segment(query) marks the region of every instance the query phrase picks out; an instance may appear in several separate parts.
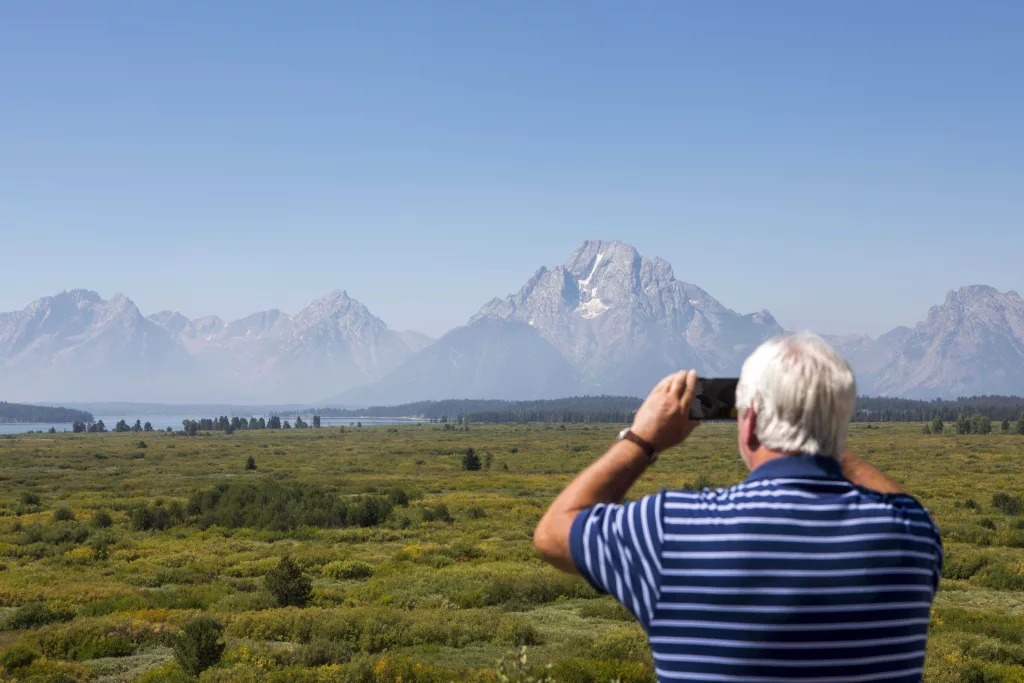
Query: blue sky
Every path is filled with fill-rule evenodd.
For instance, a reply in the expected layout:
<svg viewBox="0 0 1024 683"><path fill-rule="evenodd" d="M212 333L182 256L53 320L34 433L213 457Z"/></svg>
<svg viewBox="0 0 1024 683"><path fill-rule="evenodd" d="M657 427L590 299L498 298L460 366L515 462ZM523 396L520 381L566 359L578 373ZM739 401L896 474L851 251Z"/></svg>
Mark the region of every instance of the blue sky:
<svg viewBox="0 0 1024 683"><path fill-rule="evenodd" d="M517 290L538 266L562 263L583 238L621 239L673 263L677 278L696 283L741 313L767 307L787 328L874 334L919 320L954 287L977 282L1024 292L1024 2L579 2L57 2L36 0L0 6L0 310L19 309L34 298L76 286L128 294L147 313L170 307L193 317L213 312L231 318L274 306L292 313L333 288L344 288L392 326L438 334L465 321L487 299Z"/></svg>

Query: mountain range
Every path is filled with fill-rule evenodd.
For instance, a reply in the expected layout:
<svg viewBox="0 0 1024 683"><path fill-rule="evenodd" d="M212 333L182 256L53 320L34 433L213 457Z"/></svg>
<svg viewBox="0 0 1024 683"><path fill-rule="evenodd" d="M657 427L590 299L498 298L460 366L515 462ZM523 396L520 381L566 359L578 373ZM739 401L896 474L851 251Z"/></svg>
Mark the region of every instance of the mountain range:
<svg viewBox="0 0 1024 683"><path fill-rule="evenodd" d="M23 310L0 315L0 398L11 400L115 401L380 404L451 398L537 399L582 394L642 395L667 371L695 366L705 376L735 376L746 356L763 340L785 331L767 310L742 315L730 309L696 285L677 280L670 264L659 258L649 259L624 242L585 241L562 265L539 268L515 294L489 300L465 324L434 340L415 332L393 330L342 289L332 292L291 316L278 310L261 311L231 322L215 316L192 319L171 310L146 316L122 293L105 300L90 290L73 290L35 300ZM863 335L827 336L855 368L861 393L924 398L996 393L1024 394L1024 298L977 284L952 291L914 327L899 327L875 339Z"/></svg>

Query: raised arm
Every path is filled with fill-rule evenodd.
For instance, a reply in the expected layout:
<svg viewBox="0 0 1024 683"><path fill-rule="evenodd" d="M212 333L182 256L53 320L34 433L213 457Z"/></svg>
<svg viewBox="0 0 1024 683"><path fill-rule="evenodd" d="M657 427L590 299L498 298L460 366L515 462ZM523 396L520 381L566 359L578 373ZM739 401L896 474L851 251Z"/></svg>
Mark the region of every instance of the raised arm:
<svg viewBox="0 0 1024 683"><path fill-rule="evenodd" d="M885 494L906 493L900 486L891 480L876 468L868 463L847 448L843 454L841 462L843 474L849 480L856 485Z"/></svg>
<svg viewBox="0 0 1024 683"><path fill-rule="evenodd" d="M600 458L589 466L572 481L553 502L538 524L534 534L534 544L539 553L554 566L569 573L578 573L571 556L569 545L570 530L575 517L583 510L600 503L619 503L650 463L645 451L636 444L623 440L617 442ZM689 421L689 408L695 391L697 374L692 370L678 372L663 379L654 389L637 412L631 431L652 446L656 454L681 443L699 423Z"/></svg>

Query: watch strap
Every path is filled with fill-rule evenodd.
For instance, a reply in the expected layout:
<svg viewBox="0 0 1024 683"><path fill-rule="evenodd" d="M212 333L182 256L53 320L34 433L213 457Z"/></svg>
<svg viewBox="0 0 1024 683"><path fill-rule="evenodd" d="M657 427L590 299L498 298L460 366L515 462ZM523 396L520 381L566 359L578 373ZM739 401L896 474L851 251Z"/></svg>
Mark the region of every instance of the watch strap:
<svg viewBox="0 0 1024 683"><path fill-rule="evenodd" d="M647 456L650 462L653 463L657 458L657 454L652 444L645 440L630 429L626 429L621 435L621 440L626 440L632 442L642 449Z"/></svg>

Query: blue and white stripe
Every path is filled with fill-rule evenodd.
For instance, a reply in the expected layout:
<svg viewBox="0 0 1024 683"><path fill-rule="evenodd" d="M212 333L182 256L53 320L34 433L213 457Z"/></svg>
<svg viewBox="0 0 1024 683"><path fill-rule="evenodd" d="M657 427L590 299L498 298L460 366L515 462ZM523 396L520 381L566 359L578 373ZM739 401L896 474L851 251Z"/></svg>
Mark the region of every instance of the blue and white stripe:
<svg viewBox="0 0 1024 683"><path fill-rule="evenodd" d="M928 513L909 495L885 495L857 487L843 478L836 462L821 457L791 456L767 462L736 487L698 492L665 491L622 505L598 505L578 515L569 538L575 563L585 578L602 592L611 593L635 615L648 632L659 680L725 683L852 683L921 681L930 609L941 571L942 549L939 533Z"/></svg>

